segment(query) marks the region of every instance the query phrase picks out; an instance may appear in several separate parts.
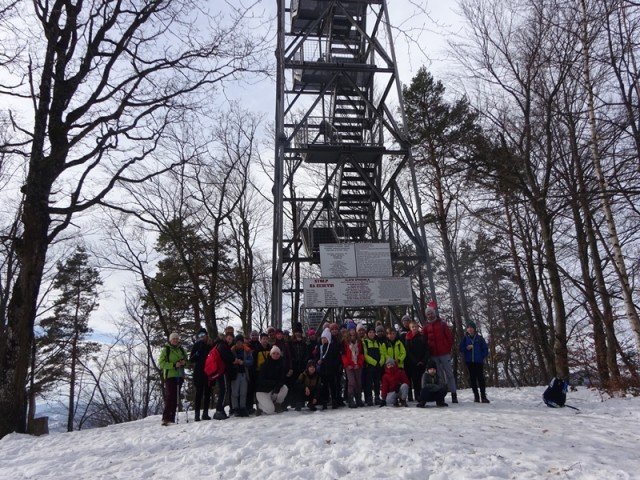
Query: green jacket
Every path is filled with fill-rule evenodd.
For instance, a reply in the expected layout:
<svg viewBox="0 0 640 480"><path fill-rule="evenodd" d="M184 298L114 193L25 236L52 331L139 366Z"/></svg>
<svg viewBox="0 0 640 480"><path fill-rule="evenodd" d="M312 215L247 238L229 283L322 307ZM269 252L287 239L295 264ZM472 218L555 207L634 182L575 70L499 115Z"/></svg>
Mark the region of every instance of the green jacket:
<svg viewBox="0 0 640 480"><path fill-rule="evenodd" d="M363 351L365 359L365 366L383 366L386 359L382 354L381 347L377 339L372 339L366 338L362 340L363 346Z"/></svg>
<svg viewBox="0 0 640 480"><path fill-rule="evenodd" d="M404 362L407 355L406 349L404 345L400 339L396 339L392 345L390 342L387 345L381 344L381 353L385 362L387 358L393 358L399 368L404 369Z"/></svg>
<svg viewBox="0 0 640 480"><path fill-rule="evenodd" d="M187 355L182 346L173 347L169 342L162 348L158 362L159 367L162 371L163 378L181 378L185 376L184 367L176 368L175 366L176 362L183 360L187 361L188 359Z"/></svg>

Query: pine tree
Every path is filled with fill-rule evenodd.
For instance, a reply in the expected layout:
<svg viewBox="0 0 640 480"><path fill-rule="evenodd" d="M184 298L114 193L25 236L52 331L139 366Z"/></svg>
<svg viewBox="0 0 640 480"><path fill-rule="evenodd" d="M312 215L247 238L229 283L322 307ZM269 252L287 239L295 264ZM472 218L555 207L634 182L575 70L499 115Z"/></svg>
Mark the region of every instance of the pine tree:
<svg viewBox="0 0 640 480"><path fill-rule="evenodd" d="M85 341L92 332L88 325L90 315L98 306L99 287L102 283L98 269L90 265L89 257L84 247L78 246L75 251L64 263L57 263L57 273L52 286L60 292L54 303L52 316L42 320L40 324L45 334L37 340L41 348L40 355L46 357L47 365L42 373L48 376L48 382L67 381L69 386L69 396L67 426L67 431L73 431L74 422L77 373L81 360L98 349L98 344Z"/></svg>

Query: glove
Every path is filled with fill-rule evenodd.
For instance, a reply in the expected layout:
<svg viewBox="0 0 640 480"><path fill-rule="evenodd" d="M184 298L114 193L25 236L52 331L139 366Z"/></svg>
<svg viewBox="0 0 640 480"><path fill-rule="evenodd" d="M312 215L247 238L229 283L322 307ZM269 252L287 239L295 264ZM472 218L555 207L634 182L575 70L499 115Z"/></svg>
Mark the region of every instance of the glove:
<svg viewBox="0 0 640 480"><path fill-rule="evenodd" d="M386 407L387 405L386 401L384 400L383 399L380 403L379 407L382 408L382 407Z"/></svg>

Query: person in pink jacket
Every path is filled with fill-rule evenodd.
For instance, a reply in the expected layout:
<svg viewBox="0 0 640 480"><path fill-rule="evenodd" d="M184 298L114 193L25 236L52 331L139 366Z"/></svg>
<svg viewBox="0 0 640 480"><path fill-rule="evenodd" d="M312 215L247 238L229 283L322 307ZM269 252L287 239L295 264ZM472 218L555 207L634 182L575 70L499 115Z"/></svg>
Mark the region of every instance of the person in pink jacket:
<svg viewBox="0 0 640 480"><path fill-rule="evenodd" d="M364 359L363 346L355 329L350 329L343 343L342 361L347 378L347 390L348 404L349 408L363 407L362 394L362 373L364 365Z"/></svg>

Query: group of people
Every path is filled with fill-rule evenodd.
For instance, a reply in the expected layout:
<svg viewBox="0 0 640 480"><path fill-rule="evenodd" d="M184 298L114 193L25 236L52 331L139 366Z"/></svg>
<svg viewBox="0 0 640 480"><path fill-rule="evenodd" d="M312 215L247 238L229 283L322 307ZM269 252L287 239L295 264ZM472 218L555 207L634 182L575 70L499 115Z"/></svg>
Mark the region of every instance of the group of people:
<svg viewBox="0 0 640 480"><path fill-rule="evenodd" d="M427 322L422 328L406 314L399 329L360 324L350 321L340 326L336 323L324 324L319 338L314 330L309 330L305 339L301 324L295 326L292 333L271 327L264 333L252 331L248 340L228 326L219 340L213 341L206 330L201 328L189 355L180 345L179 335L173 332L161 352L158 364L162 371L164 384L164 405L162 425L175 423L176 408L186 368L192 368L195 393L194 409L196 421L212 419L209 415L213 383L217 384L217 397L213 419L222 420L228 418L224 405L230 405L230 413L238 417L278 413L292 407L299 412L303 407L311 410L346 407L353 408L368 406L408 406L408 402L416 400L418 408L434 401L438 407L446 407L445 397L449 391L453 404L458 401L451 360L454 339L450 328L437 314L434 308L428 307L425 313ZM475 322L468 322L465 335L459 345L459 351L464 354L475 402L489 403L486 394L483 366L488 353L487 343L477 331ZM219 368L213 381L205 372L205 364L213 349Z"/></svg>

